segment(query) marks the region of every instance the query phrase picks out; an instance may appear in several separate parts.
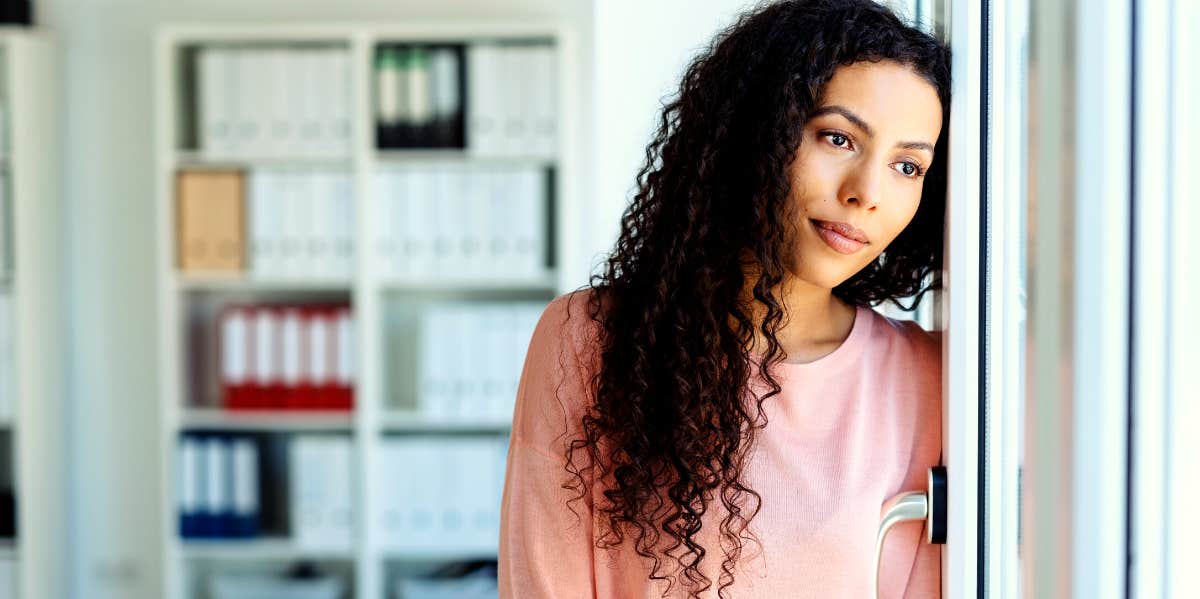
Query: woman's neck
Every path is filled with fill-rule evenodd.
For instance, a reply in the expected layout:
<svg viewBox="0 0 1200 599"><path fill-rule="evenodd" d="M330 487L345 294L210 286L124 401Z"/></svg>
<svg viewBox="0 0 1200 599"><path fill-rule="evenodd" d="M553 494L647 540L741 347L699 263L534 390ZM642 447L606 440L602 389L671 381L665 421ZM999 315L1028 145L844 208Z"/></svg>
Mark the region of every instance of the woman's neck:
<svg viewBox="0 0 1200 599"><path fill-rule="evenodd" d="M785 313L776 336L788 362L810 362L830 353L848 337L855 320L856 308L833 295L832 291L795 278L789 277L773 291ZM754 300L752 294L753 278L749 277L744 294L755 326L753 352L760 353L766 352L766 341L759 328L766 313L766 307Z"/></svg>

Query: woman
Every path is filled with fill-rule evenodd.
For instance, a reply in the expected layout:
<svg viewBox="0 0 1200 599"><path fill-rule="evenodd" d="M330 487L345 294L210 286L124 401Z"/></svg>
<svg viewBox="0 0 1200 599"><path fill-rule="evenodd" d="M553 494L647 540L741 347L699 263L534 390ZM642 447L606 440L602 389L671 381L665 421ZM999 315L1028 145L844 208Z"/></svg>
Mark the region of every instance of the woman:
<svg viewBox="0 0 1200 599"><path fill-rule="evenodd" d="M517 399L503 495L499 578L502 597L536 598L619 597L873 597L875 538L883 502L902 491L924 489L926 472L940 460L941 337L910 322L884 317L869 306L914 296L908 310L940 282L945 197L945 144L949 105L949 50L869 0L796 0L775 3L745 15L688 67L678 96L665 107L612 256L588 288L557 297L543 313L531 341ZM922 522L894 527L883 548L880 598L939 598L940 546L925 544Z"/></svg>

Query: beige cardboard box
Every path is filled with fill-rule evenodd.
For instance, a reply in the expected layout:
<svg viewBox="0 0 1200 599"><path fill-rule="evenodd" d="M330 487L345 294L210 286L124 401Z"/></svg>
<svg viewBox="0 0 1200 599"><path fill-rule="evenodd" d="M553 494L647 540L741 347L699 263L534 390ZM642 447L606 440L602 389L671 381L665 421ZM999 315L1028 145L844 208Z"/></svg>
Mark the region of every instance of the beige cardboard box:
<svg viewBox="0 0 1200 599"><path fill-rule="evenodd" d="M176 179L178 257L178 267L184 271L242 271L245 266L245 181L243 173L237 170L197 170L178 172Z"/></svg>

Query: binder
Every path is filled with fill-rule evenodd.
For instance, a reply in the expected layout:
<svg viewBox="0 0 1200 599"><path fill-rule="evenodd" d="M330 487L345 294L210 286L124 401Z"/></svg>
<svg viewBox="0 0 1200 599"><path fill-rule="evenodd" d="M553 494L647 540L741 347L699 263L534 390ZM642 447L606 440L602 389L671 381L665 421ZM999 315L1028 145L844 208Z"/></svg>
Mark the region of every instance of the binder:
<svg viewBox="0 0 1200 599"><path fill-rule="evenodd" d="M204 47L197 52L197 69L199 93L198 118L200 136L199 147L201 154L208 158L218 158L231 154L230 150L234 147L234 117L233 110L235 82L233 50L221 47Z"/></svg>
<svg viewBox="0 0 1200 599"><path fill-rule="evenodd" d="M488 307L480 328L480 343L485 349L485 365L479 370L485 373L480 413L489 420L502 423L511 420L511 411L505 398L508 379L511 374L508 369L511 364L511 338L515 332L513 310L508 306L501 304L494 304Z"/></svg>
<svg viewBox="0 0 1200 599"><path fill-rule="evenodd" d="M393 48L384 46L378 49L375 56L374 69L376 124L381 127L393 127L398 123L400 116L400 92L399 69L397 63L399 57ZM392 145L382 143L379 145Z"/></svg>
<svg viewBox="0 0 1200 599"><path fill-rule="evenodd" d="M449 279L461 278L456 259L456 238L453 232L458 228L461 216L456 202L446 193L449 188L447 166L440 164L432 164L413 175L421 181L416 194L425 204L433 206L433 220L429 225L433 233L433 258L432 263L433 271L438 277Z"/></svg>
<svg viewBox="0 0 1200 599"><path fill-rule="evenodd" d="M275 308L259 306L252 309L254 328L252 335L254 346L251 381L252 397L247 409L267 409L278 403L282 387L282 367L280 349L281 342L280 337L281 328L279 314Z"/></svg>
<svg viewBox="0 0 1200 599"><path fill-rule="evenodd" d="M264 53L259 49L236 49L235 65L237 81L236 86L237 120L235 124L236 144L233 154L240 156L266 156L268 145L265 125L269 118L269 105L265 105L265 90L263 84L267 64Z"/></svg>
<svg viewBox="0 0 1200 599"><path fill-rule="evenodd" d="M296 81L300 97L299 110L299 128L301 140L301 146L297 148L297 153L304 157L322 156L323 137L322 117L320 104L323 93L322 88L327 85L322 73L320 50L305 48L298 48L293 50L297 80Z"/></svg>
<svg viewBox="0 0 1200 599"><path fill-rule="evenodd" d="M251 378L249 357L254 348L251 325L251 311L241 306L229 306L221 311L219 317L219 345L221 349L220 364L220 384L222 392L222 404L228 409L238 410L251 408L254 404L253 382Z"/></svg>
<svg viewBox="0 0 1200 599"><path fill-rule="evenodd" d="M546 269L545 251L546 211L544 207L546 198L545 173L538 167L523 167L513 173L513 211L514 216L513 243L515 274L528 278L537 278L543 275Z"/></svg>
<svg viewBox="0 0 1200 599"><path fill-rule="evenodd" d="M305 358L302 345L302 332L304 327L300 309L293 307L279 308L282 362L280 394L274 398L266 408L283 408L291 410L303 409L307 407L301 390L305 382Z"/></svg>
<svg viewBox="0 0 1200 599"><path fill-rule="evenodd" d="M203 496L202 477L205 473L203 458L200 445L196 439L187 435L180 437L177 448L179 480L178 490L179 534L184 538L198 537L201 533L201 501Z"/></svg>
<svg viewBox="0 0 1200 599"><path fill-rule="evenodd" d="M433 115L429 52L425 48L418 46L409 49L407 53L407 63L404 72L407 78L408 101L407 106L408 111L406 120L414 129L418 140L427 140L427 134Z"/></svg>
<svg viewBox="0 0 1200 599"><path fill-rule="evenodd" d="M264 153L269 156L288 156L296 140L297 135L294 124L289 118L288 105L290 100L288 94L287 79L290 50L279 48L272 48L263 51L264 72L261 79L262 91L261 100L265 110Z"/></svg>
<svg viewBox="0 0 1200 599"><path fill-rule="evenodd" d="M256 443L248 437L238 437L231 441L232 490L231 521L230 536L244 538L256 536L259 530L259 516L260 510L258 464L258 451Z"/></svg>
<svg viewBox="0 0 1200 599"><path fill-rule="evenodd" d="M490 218L490 204L487 200L485 184L488 176L487 172L479 168L463 169L461 191L462 200L461 225L462 234L460 251L465 275L472 278L481 277L492 271L493 266L485 260L486 256L484 251Z"/></svg>
<svg viewBox="0 0 1200 599"><path fill-rule="evenodd" d="M459 342L462 349L463 362L456 368L461 380L461 396L453 417L460 420L479 420L488 418L488 408L486 384L488 369L487 363L489 346L486 341L488 320L492 304L486 303L471 303L463 306L459 313Z"/></svg>
<svg viewBox="0 0 1200 599"><path fill-rule="evenodd" d="M394 81L396 85L397 110L397 118L395 123L397 136L394 144L400 146L411 145L412 123L410 118L411 110L410 104L411 100L411 95L408 89L411 48L406 46L398 46L393 48L395 60L391 67L396 70L396 77Z"/></svg>
<svg viewBox="0 0 1200 599"><path fill-rule="evenodd" d="M441 229L447 225L445 220L455 218L444 207L438 206L430 170L426 167L416 167L405 171L406 183L403 199L409 207L408 224L407 229L412 242L412 251L408 256L409 271L414 279L425 280L437 278L439 273L438 268L444 260L444 254L448 249L448 239Z"/></svg>
<svg viewBox="0 0 1200 599"><path fill-rule="evenodd" d="M501 79L503 86L498 96L499 100L502 104L503 126L503 154L507 156L530 156L534 153L530 143L531 132L529 111L532 97L540 81L535 81L529 59L531 47L523 44L502 46L503 75Z"/></svg>
<svg viewBox="0 0 1200 599"><path fill-rule="evenodd" d="M333 233L333 262L334 276L349 279L355 271L354 254L355 221L354 214L355 209L351 173L341 172L334 180L335 185L334 194L330 207L333 212L330 217Z"/></svg>
<svg viewBox="0 0 1200 599"><path fill-rule="evenodd" d="M402 469L399 465L407 463L408 457L400 446L391 439L385 439L380 443L379 454L375 475L381 490L380 502L374 520L379 532L380 546L389 549L395 549L402 546L405 535L404 529L407 519L401 503L396 500L403 492L401 473Z"/></svg>
<svg viewBox="0 0 1200 599"><path fill-rule="evenodd" d="M419 412L431 421L445 421L450 417L449 412L451 401L451 381L445 376L442 364L446 356L453 355L457 348L452 345L449 308L445 305L433 305L421 312L418 327L418 394L417 403Z"/></svg>
<svg viewBox="0 0 1200 599"><path fill-rule="evenodd" d="M299 256L301 262L295 266L296 276L314 278L329 277L328 266L322 247L327 235L325 229L329 222L323 218L322 208L327 196L321 194L328 194L327 171L316 169L297 173L297 185L298 202L297 207L299 228L297 232L301 249Z"/></svg>
<svg viewBox="0 0 1200 599"><path fill-rule="evenodd" d="M500 130L500 116L497 109L498 74L496 70L496 46L487 42L467 45L467 74L468 78L467 99L467 145L470 153L480 156L496 155Z"/></svg>
<svg viewBox="0 0 1200 599"><path fill-rule="evenodd" d="M405 483L402 493L396 500L404 505L408 518L409 525L405 531L406 535L401 548L436 548L439 542L437 522L437 508L445 498L441 491L441 477L445 470L438 465L439 439L415 437L409 442L408 459L401 475Z"/></svg>
<svg viewBox="0 0 1200 599"><path fill-rule="evenodd" d="M558 145L558 97L559 79L557 71L558 65L558 52L556 46L541 46L534 54L531 72L536 73L536 92L531 103L533 135L536 155L552 159L556 156Z"/></svg>
<svg viewBox="0 0 1200 599"><path fill-rule="evenodd" d="M322 409L333 409L337 407L332 392L332 368L334 361L330 321L333 313L332 309L309 308L304 314L308 363L306 369L306 386L302 394L305 399L302 405L307 408Z"/></svg>
<svg viewBox="0 0 1200 599"><path fill-rule="evenodd" d="M397 277L401 275L397 255L403 242L399 226L401 222L396 214L399 211L394 189L395 174L390 170L379 170L372 179L372 197L375 208L373 223L373 240L372 247L381 275Z"/></svg>
<svg viewBox="0 0 1200 599"><path fill-rule="evenodd" d="M339 436L297 435L289 443L290 514L293 539L298 547L310 550L349 550L354 542L354 505L352 500L353 466L350 439Z"/></svg>
<svg viewBox="0 0 1200 599"><path fill-rule="evenodd" d="M250 173L248 189L248 217L247 228L249 232L248 257L250 271L257 278L268 278L275 270L275 241L270 234L273 223L273 215L271 211L270 195L273 191L271 187L271 173L265 170L257 170Z"/></svg>
<svg viewBox="0 0 1200 599"><path fill-rule="evenodd" d="M313 52L313 66L317 83L314 88L314 107L316 115L317 141L314 150L319 156L336 157L340 155L338 123L338 96L344 94L347 89L341 81L338 70L338 51L331 49L322 49Z"/></svg>
<svg viewBox="0 0 1200 599"><path fill-rule="evenodd" d="M218 436L207 436L200 441L204 455L203 462L205 481L203 486L204 498L202 504L200 530L201 536L208 537L223 538L229 536L231 528L232 502L232 495L230 491L229 469L229 452L226 442Z"/></svg>
<svg viewBox="0 0 1200 599"><path fill-rule="evenodd" d="M513 211L515 207L512 196L513 182L513 172L510 166L493 172L489 189L491 216L488 249L488 260L498 267L494 270L497 277L512 276L514 269L513 231L516 224L514 221L519 218Z"/></svg>
<svg viewBox="0 0 1200 599"><path fill-rule="evenodd" d="M469 271L466 250L468 234L465 225L469 208L464 191L464 177L467 169L464 165L447 163L439 169L438 188L438 204L445 206L450 214L444 223L443 232L448 244L444 262L439 271L446 276L458 279L466 279Z"/></svg>
<svg viewBox="0 0 1200 599"><path fill-rule="evenodd" d="M445 47L432 50L431 57L432 111L437 130L434 145L441 146L453 146L459 143L456 133L458 120L461 111L462 93L460 82L460 64L457 50Z"/></svg>

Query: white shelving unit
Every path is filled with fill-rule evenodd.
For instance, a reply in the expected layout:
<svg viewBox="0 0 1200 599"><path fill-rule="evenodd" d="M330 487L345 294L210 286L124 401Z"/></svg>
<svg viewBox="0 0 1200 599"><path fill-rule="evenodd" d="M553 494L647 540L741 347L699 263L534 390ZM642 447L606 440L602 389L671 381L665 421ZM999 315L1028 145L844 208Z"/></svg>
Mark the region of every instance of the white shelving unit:
<svg viewBox="0 0 1200 599"><path fill-rule="evenodd" d="M384 440L414 436L507 436L510 424L492 419L435 421L410 408L413 392L400 390L413 374L412 366L397 366L417 343L412 327L401 330L394 327L422 306L440 302L466 300L547 302L567 288L562 267L564 241L578 230L581 211L577 179L580 123L578 90L579 56L573 31L558 22L447 22L422 23L251 24L177 25L161 28L156 40L157 207L159 291L161 450L167 457L161 493L165 596L169 599L208 597L200 585L216 572L278 571L301 560L312 560L347 578L348 597L379 599L392 596L393 578L399 573L421 573L436 564L461 560L495 558L495 551L393 550L386 547L374 519L384 498L378 473L389 467L381 457ZM378 47L395 44L513 43L544 43L555 47L554 85L557 119L554 155L491 154L486 157L475 152L468 132L464 148L379 149L376 142L373 70ZM352 439L356 537L350 551L309 551L285 536L271 535L247 541L184 541L179 532L177 448L181 434L216 431L284 438L299 434L343 435ZM248 170L295 166L348 168L353 191L354 265L349 279L262 278L252 272L193 274L176 267L175 175L182 169L231 168ZM547 263L544 272L515 279L476 279L439 272L440 278L402 279L386 275L371 247L381 213L372 178L382 170L424 163L463 165L531 165L548 172ZM195 389L196 379L189 366L189 322L227 302L286 301L336 300L352 306L355 323L354 409L349 413L233 413L210 405L198 406L190 399L210 392ZM222 156L199 148L193 132L195 57L197 48L246 46L291 48L302 46L338 47L348 52L351 144L346 155L329 158L262 156Z"/></svg>
<svg viewBox="0 0 1200 599"><path fill-rule="evenodd" d="M65 596L60 573L65 570L66 534L66 479L64 435L63 330L61 235L62 220L58 182L58 99L54 47L48 36L35 30L0 26L0 220L0 319L5 319L0 344L8 344L10 370L0 370L0 395L6 395L0 423L0 472L5 486L14 489L16 536L0 539L0 560L16 577L15 587L0 588L0 596L23 598Z"/></svg>

